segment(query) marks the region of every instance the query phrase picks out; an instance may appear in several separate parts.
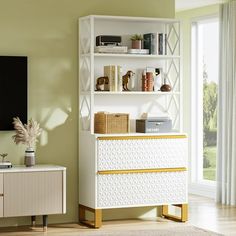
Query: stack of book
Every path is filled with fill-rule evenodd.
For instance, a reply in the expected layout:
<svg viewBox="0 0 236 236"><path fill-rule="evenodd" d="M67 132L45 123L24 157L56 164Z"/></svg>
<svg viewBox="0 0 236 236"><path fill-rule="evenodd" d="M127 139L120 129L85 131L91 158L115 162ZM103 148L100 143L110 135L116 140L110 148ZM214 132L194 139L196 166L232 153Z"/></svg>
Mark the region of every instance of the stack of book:
<svg viewBox="0 0 236 236"><path fill-rule="evenodd" d="M128 47L126 46L119 46L109 45L107 46L96 46L95 49L95 53L119 53L117 54L127 53L128 49Z"/></svg>
<svg viewBox="0 0 236 236"><path fill-rule="evenodd" d="M109 91L116 92L121 92L123 88L122 85L122 67L118 65L106 65L108 66L104 66L104 76L107 76L109 79Z"/></svg>
<svg viewBox="0 0 236 236"><path fill-rule="evenodd" d="M149 54L149 50L147 49L128 49L128 53L131 54Z"/></svg>
<svg viewBox="0 0 236 236"><path fill-rule="evenodd" d="M167 55L167 34L163 33L158 33L158 32L156 33L148 33L143 35L144 43L144 49L148 49L149 50L149 54L160 55Z"/></svg>

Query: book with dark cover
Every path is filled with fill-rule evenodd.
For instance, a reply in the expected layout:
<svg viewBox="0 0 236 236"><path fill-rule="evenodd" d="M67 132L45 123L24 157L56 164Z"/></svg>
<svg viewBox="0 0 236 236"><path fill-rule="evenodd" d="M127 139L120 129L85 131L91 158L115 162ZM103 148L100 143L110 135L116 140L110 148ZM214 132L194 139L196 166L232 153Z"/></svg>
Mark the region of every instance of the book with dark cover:
<svg viewBox="0 0 236 236"><path fill-rule="evenodd" d="M164 55L164 51L163 48L164 50L163 44L164 46L164 38L163 33L159 33L158 36L158 55Z"/></svg>
<svg viewBox="0 0 236 236"><path fill-rule="evenodd" d="M149 34L145 34L143 35L144 45L144 49L148 49L149 50L149 54L156 54L154 50L154 34L152 33L147 33Z"/></svg>
<svg viewBox="0 0 236 236"><path fill-rule="evenodd" d="M164 37L164 55L167 55L167 35L165 32Z"/></svg>

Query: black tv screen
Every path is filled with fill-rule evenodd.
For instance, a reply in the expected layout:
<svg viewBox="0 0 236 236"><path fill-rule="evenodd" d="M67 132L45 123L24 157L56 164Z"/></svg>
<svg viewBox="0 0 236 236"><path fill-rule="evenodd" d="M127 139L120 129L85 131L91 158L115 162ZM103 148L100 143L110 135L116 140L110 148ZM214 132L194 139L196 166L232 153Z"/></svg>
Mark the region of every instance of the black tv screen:
<svg viewBox="0 0 236 236"><path fill-rule="evenodd" d="M12 124L13 120L13 117L19 117L24 124L27 123L27 56L0 56L0 130L13 130L14 128Z"/></svg>

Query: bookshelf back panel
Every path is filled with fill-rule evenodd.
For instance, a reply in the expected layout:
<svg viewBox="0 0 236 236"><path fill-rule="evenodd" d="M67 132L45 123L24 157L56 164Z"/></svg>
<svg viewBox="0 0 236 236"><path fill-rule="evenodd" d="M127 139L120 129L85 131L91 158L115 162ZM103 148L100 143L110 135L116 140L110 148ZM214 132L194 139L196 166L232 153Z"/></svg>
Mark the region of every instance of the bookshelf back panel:
<svg viewBox="0 0 236 236"><path fill-rule="evenodd" d="M156 33L154 32L166 33L165 28L163 24L159 24L156 22L151 22L153 23L147 22L139 22L139 23L132 21L133 22L127 21L117 21L113 20L109 21L105 20L97 20L99 21L95 21L94 27L95 37L99 35L121 35L122 37L122 45L125 46L131 47L131 41L130 39L131 35L135 34Z"/></svg>
<svg viewBox="0 0 236 236"><path fill-rule="evenodd" d="M94 113L104 111L114 113L129 113L130 117L130 132L135 132L135 119L140 119L143 113L150 113L160 115L167 111L167 106L169 103L170 98L171 100L171 95L169 96L164 95L162 96L153 95L141 96L135 95L131 96L115 95L110 95L113 97L107 96L103 96L97 95L94 100ZM173 111L169 111L170 116L174 121L175 117L175 113L172 114ZM174 129L178 129L179 127L175 125Z"/></svg>
<svg viewBox="0 0 236 236"><path fill-rule="evenodd" d="M165 72L165 64L164 60L146 59L145 60L138 58L134 60L135 59L129 58L122 58L122 60L119 58L97 58L95 59L94 68L94 75L95 77L94 84L96 84L97 78L103 76L104 76L104 66L107 65L118 65L122 67L122 75L125 75L128 70L132 70L135 74L132 78L130 83L129 84L129 89L133 90L134 91L141 91L141 87L142 83L141 78L142 80L142 74L144 70L148 67L157 68L162 68Z"/></svg>

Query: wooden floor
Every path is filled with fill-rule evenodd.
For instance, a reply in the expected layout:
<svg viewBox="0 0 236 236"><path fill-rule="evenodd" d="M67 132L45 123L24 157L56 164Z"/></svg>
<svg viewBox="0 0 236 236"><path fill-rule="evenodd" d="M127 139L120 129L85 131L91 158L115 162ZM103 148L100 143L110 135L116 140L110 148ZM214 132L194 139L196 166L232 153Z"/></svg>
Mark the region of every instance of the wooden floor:
<svg viewBox="0 0 236 236"><path fill-rule="evenodd" d="M233 207L218 205L212 200L207 198L200 197L191 195L189 198L189 221L186 223L177 223L160 218L159 217L154 219L130 220L108 221L104 222L102 227L99 231L110 231L118 229L118 230L147 229L164 229L171 226L180 226L184 224L197 226L201 228L206 229L227 235L236 235L236 207ZM93 231L95 229L89 229L83 226L76 224L60 224L58 225L49 225L47 233L43 232L40 226L33 229L29 227L24 227L0 228L0 235L9 236L39 236L43 235L58 236L73 236L78 235L83 236L83 232Z"/></svg>

